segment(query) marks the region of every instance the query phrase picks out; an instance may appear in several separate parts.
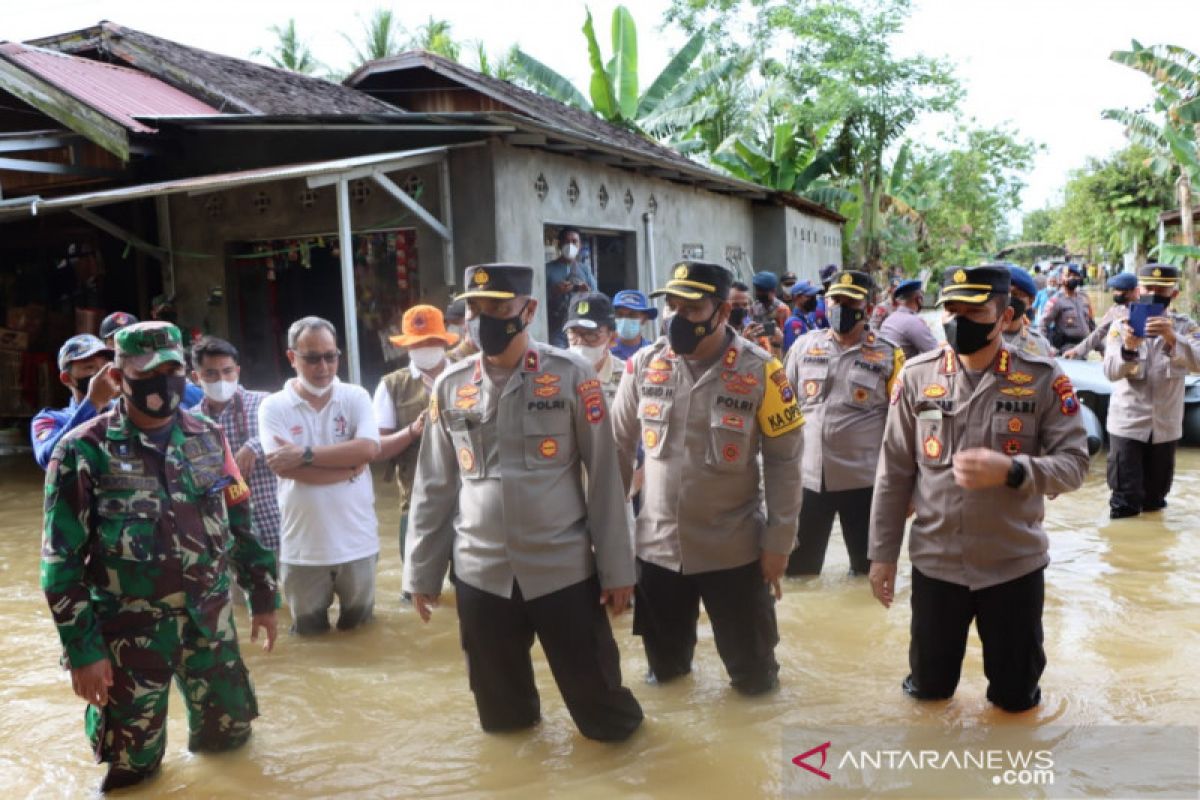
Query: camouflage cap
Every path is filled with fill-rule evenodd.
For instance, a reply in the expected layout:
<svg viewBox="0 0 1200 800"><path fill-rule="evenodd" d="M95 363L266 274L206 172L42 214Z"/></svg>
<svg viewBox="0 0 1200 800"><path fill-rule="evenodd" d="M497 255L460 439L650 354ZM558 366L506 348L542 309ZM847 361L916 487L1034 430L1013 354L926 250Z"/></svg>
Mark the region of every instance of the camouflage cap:
<svg viewBox="0 0 1200 800"><path fill-rule="evenodd" d="M115 338L115 345L119 366L130 366L139 371L149 371L161 364L171 362L186 364L181 332L178 327L168 321L143 322L128 326L117 331Z"/></svg>
<svg viewBox="0 0 1200 800"><path fill-rule="evenodd" d="M70 338L60 348L57 361L60 371L65 371L71 363L98 355L107 355L110 359L114 353L98 338L90 334L80 334Z"/></svg>

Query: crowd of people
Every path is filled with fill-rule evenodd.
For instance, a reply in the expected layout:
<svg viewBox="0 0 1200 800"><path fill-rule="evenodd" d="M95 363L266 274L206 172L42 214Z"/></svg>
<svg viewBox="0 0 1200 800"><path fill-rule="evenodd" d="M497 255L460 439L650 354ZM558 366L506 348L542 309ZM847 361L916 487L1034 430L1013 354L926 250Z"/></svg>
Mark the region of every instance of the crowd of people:
<svg viewBox="0 0 1200 800"><path fill-rule="evenodd" d="M826 267L815 284L762 271L745 284L720 264L680 261L651 297L632 289L605 296L578 260L578 232L566 229L546 274L551 344L533 340L535 269L502 263L468 267L461 294L445 312L428 304L409 308L393 341L408 361L369 390L339 379L338 331L327 319L302 317L287 330L287 357L295 375L273 394L244 388L235 345L204 336L186 353L178 327L114 313L96 335L75 336L59 352L60 378L73 394L66 409L45 411L32 422L37 461L47 469L42 579L76 694L89 704L85 726L98 759L108 763L103 790L139 783L157 769L163 757L168 686L173 676L184 686L192 751L227 750L245 743L258 707L234 631L230 581L241 585L251 614L251 638L273 649L281 600L289 606L294 635L324 635L336 599L338 630L354 629L373 618L380 538L370 466L378 462L399 485L404 599L427 622L451 580L470 687L484 731L525 729L541 720L530 650L538 639L571 716L584 737L623 741L643 722L641 706L623 680L609 617L631 608L654 686L691 671L702 601L733 689L751 697L778 687L776 605L787 577L820 575L835 517L839 520L853 577L861 576L884 607L892 605L905 530L912 564L912 636L903 691L920 700L949 698L956 690L970 622L979 626L990 702L1011 713L1035 707L1045 660L1041 622L1049 544L1042 524L1045 499L1080 487L1089 462L1075 390L1051 355L1066 346L1072 358L1100 348L1114 392L1109 418L1112 517L1156 511L1166 504L1182 422L1184 375L1200 369L1200 333L1189 318L1166 310L1178 290L1179 270L1158 264L1110 280L1116 304L1097 327L1070 270L1036 326L1032 311L1040 291L1033 274L1005 265L947 268L937 295L944 344L921 316L926 288L919 280L896 281L885 294L867 272Z"/></svg>

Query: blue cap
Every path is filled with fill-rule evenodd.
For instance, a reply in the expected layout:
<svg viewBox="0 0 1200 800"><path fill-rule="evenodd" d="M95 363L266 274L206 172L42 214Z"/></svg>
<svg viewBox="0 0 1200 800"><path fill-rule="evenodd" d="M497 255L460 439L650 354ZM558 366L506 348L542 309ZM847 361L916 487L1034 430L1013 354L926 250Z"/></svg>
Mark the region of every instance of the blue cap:
<svg viewBox="0 0 1200 800"><path fill-rule="evenodd" d="M816 296L822 291L822 287L814 285L809 280L805 280L799 282L791 287L791 293L792 297L801 296Z"/></svg>
<svg viewBox="0 0 1200 800"><path fill-rule="evenodd" d="M649 319L656 319L659 310L652 305L646 295L637 290L621 290L614 296L612 304L613 308L622 308L633 311L646 313Z"/></svg>
<svg viewBox="0 0 1200 800"><path fill-rule="evenodd" d="M774 291L778 289L778 278L774 273L767 271L763 271L755 274L752 278L753 287L761 290Z"/></svg>
<svg viewBox="0 0 1200 800"><path fill-rule="evenodd" d="M1137 287L1138 283L1137 277L1134 273L1128 272L1121 272L1109 279L1107 283L1107 288L1119 291L1128 291Z"/></svg>
<svg viewBox="0 0 1200 800"><path fill-rule="evenodd" d="M1018 266L1009 265L1008 268L1011 274L1011 287L1021 291L1033 297L1037 297L1038 291L1036 283L1028 271Z"/></svg>
<svg viewBox="0 0 1200 800"><path fill-rule="evenodd" d="M916 278L902 281L896 285L893 291L893 297L898 297L918 291L922 290L923 286L922 282Z"/></svg>
<svg viewBox="0 0 1200 800"><path fill-rule="evenodd" d="M60 371L65 371L71 363L103 353L111 359L113 355L113 350L107 347L102 340L91 334L82 334L71 337L61 347L58 354L58 364Z"/></svg>
<svg viewBox="0 0 1200 800"><path fill-rule="evenodd" d="M1065 266L1068 271L1075 274L1082 276L1082 270L1080 265L1073 263L1069 263L1065 265Z"/></svg>
<svg viewBox="0 0 1200 800"><path fill-rule="evenodd" d="M837 266L833 264L829 264L822 268L819 273L819 280L823 283L828 282L838 270Z"/></svg>

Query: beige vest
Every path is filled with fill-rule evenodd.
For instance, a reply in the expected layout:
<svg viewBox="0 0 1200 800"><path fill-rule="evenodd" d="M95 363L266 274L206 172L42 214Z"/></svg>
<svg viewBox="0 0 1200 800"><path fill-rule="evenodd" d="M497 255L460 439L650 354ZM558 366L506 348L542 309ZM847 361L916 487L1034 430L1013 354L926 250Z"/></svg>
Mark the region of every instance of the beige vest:
<svg viewBox="0 0 1200 800"><path fill-rule="evenodd" d="M406 366L385 376L383 382L387 389L394 405L397 431L414 422L429 405L429 393L422 379L413 377L410 369ZM400 493L402 514L408 511L419 451L419 442L415 442L392 461Z"/></svg>

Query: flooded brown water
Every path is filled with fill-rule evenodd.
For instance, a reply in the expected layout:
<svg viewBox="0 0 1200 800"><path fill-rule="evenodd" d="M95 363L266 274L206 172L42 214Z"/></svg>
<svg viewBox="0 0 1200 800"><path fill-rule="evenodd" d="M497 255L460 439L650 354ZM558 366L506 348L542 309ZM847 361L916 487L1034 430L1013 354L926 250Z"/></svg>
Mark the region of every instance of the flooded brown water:
<svg viewBox="0 0 1200 800"><path fill-rule="evenodd" d="M245 644L262 714L249 747L218 757L189 755L181 702L172 694L166 760L158 778L126 796L302 798L516 797L771 797L784 792L783 728L857 725L973 729L994 725L1195 724L1200 717L1195 665L1200 661L1200 543L1195 526L1200 507L1200 450L1183 449L1169 509L1134 521L1108 521L1102 454L1095 459L1085 488L1047 505L1053 562L1047 572L1046 642L1049 664L1042 682L1044 703L1032 713L1007 718L987 704L978 638L972 633L959 694L950 702L915 705L900 692L908 644L908 582L904 565L896 605L886 612L872 599L866 582L846 577L847 559L836 531L824 575L813 583L787 583L780 609L782 690L768 699L746 700L731 692L703 619L694 674L664 687L643 684L646 661L626 615L615 624L626 680L646 709L646 724L630 741L617 746L592 743L576 733L536 646L537 676L543 699L544 722L530 732L498 736L481 734L467 685L453 608L443 607L425 627L412 610L399 606L400 564L395 545L396 495L389 487L379 486L380 519L386 543L380 565L378 620L363 631L302 640L284 635L271 656ZM103 769L92 763L81 725L84 710L57 664L59 647L38 583L41 474L20 458L0 468L0 768L3 798L65 798L91 795ZM1107 784L1098 775L1085 794L1104 796Z"/></svg>

